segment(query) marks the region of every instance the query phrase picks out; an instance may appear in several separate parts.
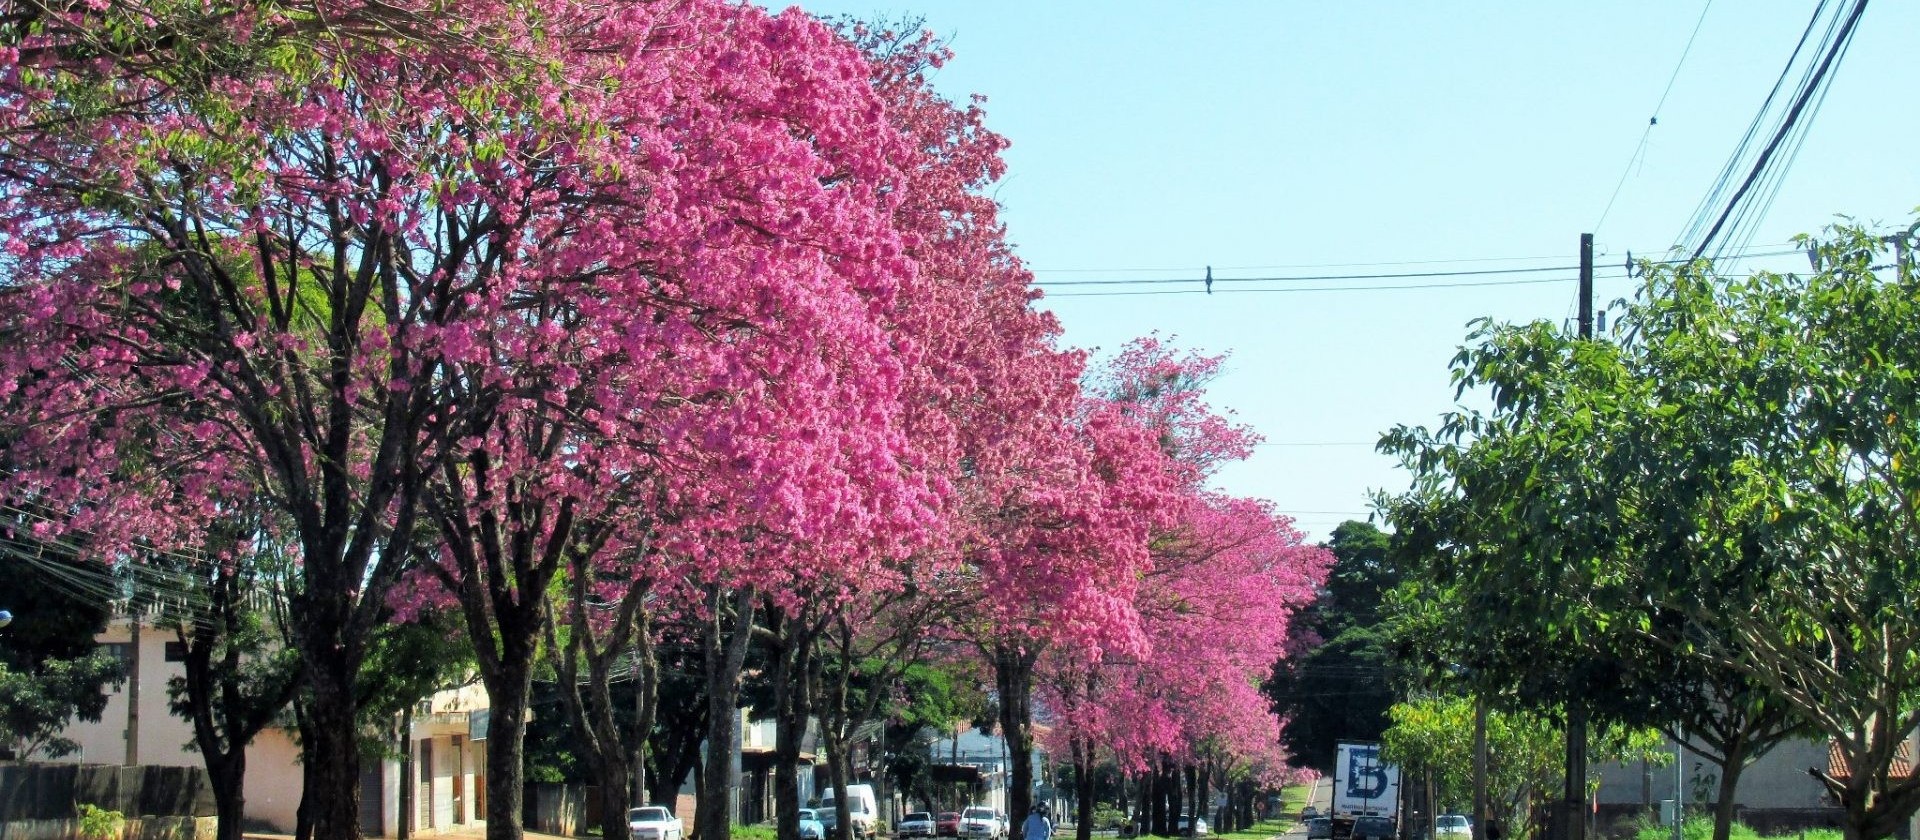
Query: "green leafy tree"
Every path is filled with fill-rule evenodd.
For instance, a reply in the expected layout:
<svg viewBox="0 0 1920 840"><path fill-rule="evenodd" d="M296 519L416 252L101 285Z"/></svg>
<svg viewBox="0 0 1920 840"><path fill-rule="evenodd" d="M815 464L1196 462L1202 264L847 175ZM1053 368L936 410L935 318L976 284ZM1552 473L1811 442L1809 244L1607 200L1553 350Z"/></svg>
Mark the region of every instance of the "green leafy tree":
<svg viewBox="0 0 1920 840"><path fill-rule="evenodd" d="M1508 825L1510 837L1530 837L1537 808L1563 785L1564 730L1546 715L1523 711L1488 714L1489 791L1493 802L1492 815ZM1436 803L1458 807L1471 800L1474 700L1458 696L1434 696L1396 704L1390 710L1391 724L1382 734L1385 756L1412 774L1431 772L1437 789ZM1591 754L1595 762L1647 760L1657 764L1668 759L1660 732L1647 728L1604 726L1592 733Z"/></svg>
<svg viewBox="0 0 1920 840"><path fill-rule="evenodd" d="M1548 325L1481 325L1454 367L1459 388L1488 390L1493 412L1456 411L1436 433L1401 428L1386 438L1417 476L1414 491L1387 504L1391 519L1423 565L1425 627L1450 631L1446 650L1528 689L1527 670L1567 673L1566 664L1583 663L1634 691L1618 693L1671 722L1689 714L1684 704L1744 715L1748 734L1806 725L1833 740L1850 770L1822 779L1846 811L1849 838L1885 837L1920 808L1920 781L1890 774L1893 753L1920 719L1920 629L1909 618L1920 604L1920 472L1913 464L1920 419L1920 285L1901 249L1859 228L1840 228L1813 247L1822 269L1808 276L1761 272L1741 281L1718 277L1707 263L1650 267L1645 294L1618 319L1613 341L1573 341ZM1649 663L1662 657L1687 666L1692 676L1660 682L1641 679ZM1732 754L1722 776L1739 770Z"/></svg>
<svg viewBox="0 0 1920 840"><path fill-rule="evenodd" d="M168 679L169 710L192 726L193 746L201 755L212 785L216 807L218 840L241 840L248 745L259 732L279 719L301 684L301 662L280 631L284 626L284 595L279 585L291 565L277 540L257 532L217 558L200 561L158 560L174 567L177 597L159 599L164 625L173 630L183 650L182 674Z"/></svg>
<svg viewBox="0 0 1920 840"><path fill-rule="evenodd" d="M58 757L74 752L79 746L60 734L71 719L99 721L107 700L102 688L124 678L120 660L95 642L95 635L105 628L115 581L97 565L78 563L54 544L15 538L0 546L0 580L8 581L3 607L14 613L14 621L0 632L0 753L10 757L36 755Z"/></svg>
<svg viewBox="0 0 1920 840"><path fill-rule="evenodd" d="M1293 625L1291 648L1300 654L1282 660L1265 688L1287 723L1281 736L1294 764L1330 773L1338 740L1376 740L1388 724L1387 711L1397 696L1390 680L1391 645L1382 622L1384 595L1397 584L1399 573L1388 561L1389 536L1370 523L1349 520L1336 527L1326 545L1336 558L1322 595Z"/></svg>

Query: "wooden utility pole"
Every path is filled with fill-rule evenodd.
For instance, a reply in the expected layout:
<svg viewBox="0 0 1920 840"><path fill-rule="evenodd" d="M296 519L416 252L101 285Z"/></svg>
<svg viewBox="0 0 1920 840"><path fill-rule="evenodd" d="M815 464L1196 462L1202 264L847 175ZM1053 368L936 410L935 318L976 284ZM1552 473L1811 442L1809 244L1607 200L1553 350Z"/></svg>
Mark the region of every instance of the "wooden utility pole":
<svg viewBox="0 0 1920 840"><path fill-rule="evenodd" d="M125 766L136 766L140 763L139 750L140 727L139 712L141 697L141 621L136 607L130 599L128 609L130 619L129 630L130 636L129 647L130 655L127 663L127 695L126 742L124 760Z"/></svg>
<svg viewBox="0 0 1920 840"><path fill-rule="evenodd" d="M1565 786L1563 795L1560 837L1564 840L1585 840L1588 813L1586 785L1588 714L1581 698L1569 694L1566 698L1565 765ZM1585 340L1593 338L1593 234L1584 232L1580 237L1579 290L1579 337Z"/></svg>
<svg viewBox="0 0 1920 840"><path fill-rule="evenodd" d="M1488 771L1487 721L1488 713L1487 704L1483 691L1477 687L1474 692L1473 768L1473 821L1471 826L1472 840L1490 840L1487 831L1487 823L1489 816L1487 779Z"/></svg>
<svg viewBox="0 0 1920 840"><path fill-rule="evenodd" d="M1580 337L1584 339L1592 338L1594 321L1593 302L1593 234L1584 232L1580 237L1579 289L1578 320Z"/></svg>

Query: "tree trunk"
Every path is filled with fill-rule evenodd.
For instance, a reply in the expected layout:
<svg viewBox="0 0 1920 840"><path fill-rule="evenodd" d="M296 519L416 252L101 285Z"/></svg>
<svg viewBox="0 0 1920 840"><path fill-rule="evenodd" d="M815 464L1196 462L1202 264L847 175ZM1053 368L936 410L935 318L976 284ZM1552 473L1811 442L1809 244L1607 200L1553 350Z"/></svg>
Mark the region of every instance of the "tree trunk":
<svg viewBox="0 0 1920 840"><path fill-rule="evenodd" d="M798 813L800 809L798 769L802 744L812 712L815 628L805 608L799 616L790 616L777 607L768 606L766 623L771 635L771 682L774 695L775 745L774 783L777 840L800 840Z"/></svg>
<svg viewBox="0 0 1920 840"><path fill-rule="evenodd" d="M650 800L676 810L678 792L691 774L696 786L696 803L701 796L704 774L701 759L702 738L688 736L677 736L670 742L669 749L649 748L653 765L646 778ZM705 732L706 723L703 715L693 721L688 730L695 733Z"/></svg>
<svg viewBox="0 0 1920 840"><path fill-rule="evenodd" d="M830 784L835 794L834 810L836 822L832 835L835 840L850 840L852 834L847 799L844 793L850 780L845 744L840 734L840 726L836 723L822 726L823 744Z"/></svg>
<svg viewBox="0 0 1920 840"><path fill-rule="evenodd" d="M636 769L644 773L644 753L636 753L631 763L617 723L611 689L612 669L631 638L635 640L630 668L634 679L636 742L644 744L644 733L651 729L654 675L650 628L643 605L652 588L641 577L630 581L621 597L605 639L598 638L594 620L587 613L596 576L588 554L574 555L566 609L570 618L570 632L564 646L559 642L554 620L545 621L544 629L558 677L557 691L579 748L592 775L600 805L602 840L629 840L630 829L626 814L627 805L642 792L631 777ZM586 665L586 680L581 680L580 665Z"/></svg>
<svg viewBox="0 0 1920 840"><path fill-rule="evenodd" d="M1196 765L1187 765L1187 805L1180 810L1188 816L1187 827L1187 834L1194 832L1194 821L1200 817L1200 767ZM1175 821L1175 828L1179 828L1179 821Z"/></svg>
<svg viewBox="0 0 1920 840"><path fill-rule="evenodd" d="M1090 840L1093 827L1095 799L1094 766L1093 758L1094 748L1086 739L1076 736L1071 740L1072 757L1075 769L1076 807L1076 840Z"/></svg>
<svg viewBox="0 0 1920 840"><path fill-rule="evenodd" d="M1170 784L1169 771L1170 760L1163 755L1151 771L1150 816L1147 832L1159 836L1169 836L1167 805Z"/></svg>
<svg viewBox="0 0 1920 840"><path fill-rule="evenodd" d="M752 628L756 595L751 589L737 593L729 600L724 589L714 585L709 594L710 616L705 630L704 649L706 654L708 706L707 736L702 788L696 810L696 840L730 840L732 776L741 736L735 725L740 673L743 667Z"/></svg>
<svg viewBox="0 0 1920 840"><path fill-rule="evenodd" d="M995 679L1000 701L999 718L1009 763L1008 818L1015 824L1009 836L1014 840L1024 840L1024 819L1032 808L1033 776L1031 763L1032 685L1033 668L1038 651L1003 642L996 645L994 660Z"/></svg>
<svg viewBox="0 0 1920 840"><path fill-rule="evenodd" d="M360 754L357 733L358 697L354 689L359 663L357 651L351 656L345 646L335 646L339 633L310 626L324 622L310 615L300 640L312 691L301 731L304 787L302 802L313 840L358 840Z"/></svg>
<svg viewBox="0 0 1920 840"><path fill-rule="evenodd" d="M218 757L208 756L205 763L213 790L217 819L216 840L242 840L245 808L244 785L246 759L244 748L235 755Z"/></svg>
<svg viewBox="0 0 1920 840"><path fill-rule="evenodd" d="M1745 760L1744 749L1736 747L1737 751L1729 750L1726 764L1722 767L1717 800L1715 807L1713 840L1729 840L1731 825L1735 815L1736 805L1737 785L1744 769Z"/></svg>
<svg viewBox="0 0 1920 840"><path fill-rule="evenodd" d="M500 657L493 668L482 667L483 682L489 694L489 728L486 751L487 761L486 840L519 840L523 837L522 814L524 769L523 764L526 714L530 706L533 638L504 621L498 633L508 653ZM506 644L512 636L521 636L521 641Z"/></svg>

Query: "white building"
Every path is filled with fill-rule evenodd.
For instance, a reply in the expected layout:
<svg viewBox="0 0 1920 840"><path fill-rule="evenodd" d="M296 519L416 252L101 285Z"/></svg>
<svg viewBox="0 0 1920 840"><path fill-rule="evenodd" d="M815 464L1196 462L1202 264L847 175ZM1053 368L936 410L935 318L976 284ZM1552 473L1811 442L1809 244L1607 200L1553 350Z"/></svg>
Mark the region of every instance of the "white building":
<svg viewBox="0 0 1920 840"><path fill-rule="evenodd" d="M184 674L184 650L172 631L136 625L121 617L95 638L115 651L127 666L129 680L113 690L99 722L72 721L62 734L79 744L79 751L56 761L96 764L203 766L199 753L190 749L193 738L190 723L169 712L166 687L170 678ZM485 768L484 741L488 709L487 694L478 684L439 692L422 702L414 714L408 740L412 761L405 764L412 795L414 835L483 825ZM247 747L246 817L252 827L292 834L303 788L299 749L288 730L269 726ZM370 835L397 837L403 761L388 759L363 769L361 829Z"/></svg>

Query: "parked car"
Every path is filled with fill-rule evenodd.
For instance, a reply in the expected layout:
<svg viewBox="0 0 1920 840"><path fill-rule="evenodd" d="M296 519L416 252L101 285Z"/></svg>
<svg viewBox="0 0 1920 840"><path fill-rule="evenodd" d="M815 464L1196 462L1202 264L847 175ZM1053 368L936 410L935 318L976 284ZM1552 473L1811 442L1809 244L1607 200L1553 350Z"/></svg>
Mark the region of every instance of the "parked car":
<svg viewBox="0 0 1920 840"><path fill-rule="evenodd" d="M1468 838L1472 835L1471 821L1465 816L1457 814L1443 814L1438 819L1436 826L1436 832L1439 837Z"/></svg>
<svg viewBox="0 0 1920 840"><path fill-rule="evenodd" d="M985 807L970 807L963 810L958 830L958 836L970 840L998 840L1006 836L1007 830L1005 823L993 809Z"/></svg>
<svg viewBox="0 0 1920 840"><path fill-rule="evenodd" d="M1306 821L1322 817L1323 815L1318 807L1311 805L1306 805L1301 812L1301 820Z"/></svg>
<svg viewBox="0 0 1920 840"><path fill-rule="evenodd" d="M1394 822L1391 818L1378 816L1369 816L1356 819L1350 834L1350 840L1394 840L1396 834Z"/></svg>
<svg viewBox="0 0 1920 840"><path fill-rule="evenodd" d="M931 812L916 811L905 813L895 827L895 835L900 838L921 837L930 838L936 836L936 820Z"/></svg>
<svg viewBox="0 0 1920 840"><path fill-rule="evenodd" d="M683 822L664 807L655 806L628 809L629 828L634 840L680 840L684 831Z"/></svg>
<svg viewBox="0 0 1920 840"><path fill-rule="evenodd" d="M961 815L957 812L941 812L936 815L936 836L945 837L958 837Z"/></svg>
<svg viewBox="0 0 1920 840"><path fill-rule="evenodd" d="M1209 829L1207 822L1202 818L1194 818L1186 814L1179 814L1176 820L1175 829L1177 834L1185 836L1190 834L1196 837L1203 837L1208 835ZM1191 831L1188 827L1191 822Z"/></svg>
<svg viewBox="0 0 1920 840"><path fill-rule="evenodd" d="M1308 840L1331 840L1333 834L1331 817L1322 816L1310 818L1305 821Z"/></svg>
<svg viewBox="0 0 1920 840"><path fill-rule="evenodd" d="M826 833L826 829L819 819L816 811L812 809L800 809L799 814L799 832L802 840L824 840Z"/></svg>

